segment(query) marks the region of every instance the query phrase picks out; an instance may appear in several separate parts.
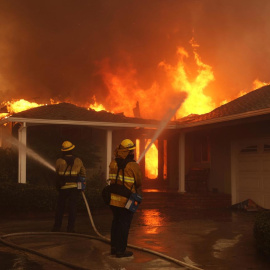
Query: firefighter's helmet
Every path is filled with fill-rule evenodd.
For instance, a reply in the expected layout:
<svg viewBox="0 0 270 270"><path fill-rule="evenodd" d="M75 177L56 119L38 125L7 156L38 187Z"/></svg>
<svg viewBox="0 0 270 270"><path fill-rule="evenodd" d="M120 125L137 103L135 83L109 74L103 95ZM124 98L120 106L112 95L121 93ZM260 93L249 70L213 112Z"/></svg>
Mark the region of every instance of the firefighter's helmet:
<svg viewBox="0 0 270 270"><path fill-rule="evenodd" d="M129 150L133 150L137 147L136 146L130 139L124 139L121 143L120 145L124 148L128 149Z"/></svg>
<svg viewBox="0 0 270 270"><path fill-rule="evenodd" d="M69 151L75 148L75 144L74 146L70 141L64 141L62 144L61 151Z"/></svg>

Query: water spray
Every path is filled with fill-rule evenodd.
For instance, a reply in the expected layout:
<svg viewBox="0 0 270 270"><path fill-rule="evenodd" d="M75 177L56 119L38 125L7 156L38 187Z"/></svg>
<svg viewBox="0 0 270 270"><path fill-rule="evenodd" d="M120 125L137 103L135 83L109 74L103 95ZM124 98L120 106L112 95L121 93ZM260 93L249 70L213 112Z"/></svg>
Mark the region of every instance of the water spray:
<svg viewBox="0 0 270 270"><path fill-rule="evenodd" d="M53 167L48 161L47 161L39 155L33 150L28 147L24 144L22 143L16 138L9 134L6 133L8 132L3 132L3 136L5 139L7 141L13 145L18 148L20 148L24 151L25 151L28 156L37 161L49 169L53 171L55 171L54 165Z"/></svg>
<svg viewBox="0 0 270 270"><path fill-rule="evenodd" d="M184 100L185 97L180 100L180 101L176 106L168 111L165 115L161 121L159 126L150 142L146 148L140 156L137 162L137 163L141 163L140 162L143 158L147 152L151 147L152 145L166 127L169 121L170 121L181 106L184 101Z"/></svg>

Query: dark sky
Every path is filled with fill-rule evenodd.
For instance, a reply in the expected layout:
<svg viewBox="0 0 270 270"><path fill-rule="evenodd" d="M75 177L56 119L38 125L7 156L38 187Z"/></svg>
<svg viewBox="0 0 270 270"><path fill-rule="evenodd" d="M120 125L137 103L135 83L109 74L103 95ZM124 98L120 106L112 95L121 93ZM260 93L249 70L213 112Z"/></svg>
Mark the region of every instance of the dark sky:
<svg viewBox="0 0 270 270"><path fill-rule="evenodd" d="M253 81L257 79L268 82L270 81L269 67L270 63L270 0L121 0L0 0L0 102L15 98L23 98L40 103L46 102L51 98L62 101L89 102L94 94L100 103L110 94L101 72L105 62L112 73L117 73L121 70L132 70L139 89L148 89L155 81L161 85L165 80L158 65L162 61L174 65L176 61L176 52L178 47L184 47L192 56L192 49L189 42L193 37L200 46L197 50L203 62L213 68L215 80L208 85L204 92L218 102L228 98L235 98L241 90L251 90ZM190 63L190 77L196 75L196 67Z"/></svg>

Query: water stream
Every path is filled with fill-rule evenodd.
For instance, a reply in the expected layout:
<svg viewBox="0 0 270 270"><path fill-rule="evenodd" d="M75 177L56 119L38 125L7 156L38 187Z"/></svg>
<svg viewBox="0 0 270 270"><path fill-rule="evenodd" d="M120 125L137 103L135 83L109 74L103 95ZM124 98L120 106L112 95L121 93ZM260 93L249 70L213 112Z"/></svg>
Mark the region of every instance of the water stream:
<svg viewBox="0 0 270 270"><path fill-rule="evenodd" d="M138 160L137 163L141 163L140 162L143 158L152 145L160 135L166 127L169 121L170 121L181 106L184 101L184 98L182 98L178 104L173 108L168 111L165 115L161 121L159 126L150 142L144 151L143 151Z"/></svg>
<svg viewBox="0 0 270 270"><path fill-rule="evenodd" d="M3 135L4 139L19 149L19 148L23 151L25 151L28 156L33 159L37 161L49 169L53 171L55 171L54 165L53 167L48 161L47 161L38 154L36 152L25 145L23 143L19 142L19 140L11 135L6 133L7 132L3 132Z"/></svg>

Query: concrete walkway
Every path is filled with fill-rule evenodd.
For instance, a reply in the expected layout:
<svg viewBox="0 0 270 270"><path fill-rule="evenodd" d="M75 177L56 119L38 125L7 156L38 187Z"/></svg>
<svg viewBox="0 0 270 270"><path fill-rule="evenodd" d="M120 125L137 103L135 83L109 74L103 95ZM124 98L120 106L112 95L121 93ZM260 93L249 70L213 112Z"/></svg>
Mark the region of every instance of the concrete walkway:
<svg viewBox="0 0 270 270"><path fill-rule="evenodd" d="M270 270L270 263L257 253L253 237L253 224L256 213L226 210L214 210L180 211L176 209L159 207L150 209L144 208L142 203L140 210L135 215L130 232L129 243L141 247L153 250L200 268L210 270L229 270L234 269L241 270L247 269ZM149 269L153 270L158 269L169 270L185 268L181 266L154 255L133 249L134 257L118 259L109 254L110 248L108 244L97 240L70 235L48 234L50 235L16 236L8 239L15 244L38 251L45 255L58 259L85 269L132 270ZM37 270L66 269L70 268L44 258L0 244L0 253L1 269L32 269ZM0 235L13 234L19 232L49 232L52 226L53 214L37 217L31 216L15 216L2 218L0 222ZM98 211L94 211L93 216L98 232L109 238L111 215L109 208ZM86 212L78 216L76 228L77 233L96 236L92 228ZM63 224L66 225L66 216Z"/></svg>

